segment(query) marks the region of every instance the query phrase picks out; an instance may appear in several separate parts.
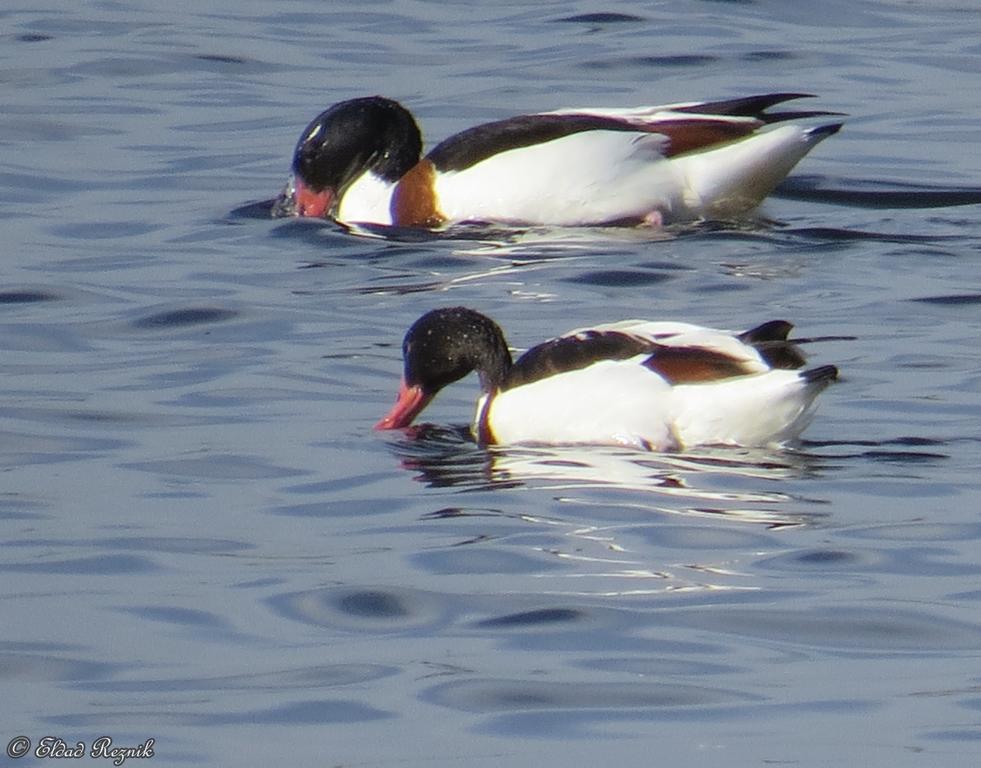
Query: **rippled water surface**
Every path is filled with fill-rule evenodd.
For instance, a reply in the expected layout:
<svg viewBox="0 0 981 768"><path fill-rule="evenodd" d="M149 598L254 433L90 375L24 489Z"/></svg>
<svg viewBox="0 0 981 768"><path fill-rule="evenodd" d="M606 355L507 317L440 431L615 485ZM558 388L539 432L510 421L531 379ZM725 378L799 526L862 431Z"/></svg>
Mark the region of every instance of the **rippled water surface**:
<svg viewBox="0 0 981 768"><path fill-rule="evenodd" d="M154 738L152 765L768 765L976 766L981 755L981 368L980 16L972 2L449 3L445 2L132 3L55 1L0 9L0 216L2 220L0 474L0 742L29 737L28 765L41 737L136 746ZM263 206L282 186L298 131L330 102L380 92L409 104L430 140L509 113L585 105L624 106L772 91L815 92L814 107L849 113L844 130L820 145L754 218L652 233L625 229L350 233L321 222L269 220ZM401 333L422 311L447 303L472 305L499 320L517 348L589 323L646 315L742 329L769 318L793 319L802 335L838 337L809 347L814 364L837 363L842 371L800 447L781 451L712 450L665 456L613 449L482 449L466 435L476 382L447 389L410 435L373 433L398 384Z"/></svg>

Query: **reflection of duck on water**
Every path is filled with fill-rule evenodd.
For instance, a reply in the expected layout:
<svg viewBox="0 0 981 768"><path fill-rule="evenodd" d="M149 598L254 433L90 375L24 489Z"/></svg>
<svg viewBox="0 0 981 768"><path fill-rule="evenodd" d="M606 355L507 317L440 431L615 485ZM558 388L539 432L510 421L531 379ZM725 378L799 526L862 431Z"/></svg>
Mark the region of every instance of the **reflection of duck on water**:
<svg viewBox="0 0 981 768"><path fill-rule="evenodd" d="M781 527L803 525L824 514L814 508L820 500L800 497L792 489L794 482L819 470L821 459L807 452L780 449L704 448L682 453L653 453L615 446L477 446L466 428L422 424L410 428L413 439L393 442L391 448L415 480L430 487L460 491L533 489L550 492L555 501L578 506L598 505L606 509L625 506L660 514L718 518ZM433 516L453 516L461 509L453 503ZM485 509L483 514L509 516L508 512Z"/></svg>
<svg viewBox="0 0 981 768"><path fill-rule="evenodd" d="M574 331L531 348L514 363L502 332L492 320L473 310L459 307L433 310L414 322L403 343L404 373L396 404L376 426L381 430L407 427L443 387L476 370L483 392L477 406L473 432L485 444L615 444L655 450L682 450L701 445L761 446L794 440L811 420L816 396L837 377L837 368L828 365L804 370L804 356L788 337L791 324L775 320L738 334L674 322L627 321Z"/></svg>

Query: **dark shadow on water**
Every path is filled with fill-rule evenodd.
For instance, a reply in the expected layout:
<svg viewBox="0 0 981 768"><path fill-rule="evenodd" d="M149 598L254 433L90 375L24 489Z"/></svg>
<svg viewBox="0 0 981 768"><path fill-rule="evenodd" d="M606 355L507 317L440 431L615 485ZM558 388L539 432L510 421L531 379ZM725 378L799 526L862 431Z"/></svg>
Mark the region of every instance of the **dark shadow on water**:
<svg viewBox="0 0 981 768"><path fill-rule="evenodd" d="M802 445L813 451L815 455L827 460L868 459L876 462L909 465L918 465L944 461L951 458L951 454L935 450L926 450L931 448L946 447L947 442L931 438L911 436L904 436L877 441L867 440L833 441L805 441Z"/></svg>
<svg viewBox="0 0 981 768"><path fill-rule="evenodd" d="M910 298L906 300L913 302L930 304L942 306L971 306L981 304L981 293L966 293L962 294L953 294Z"/></svg>
<svg viewBox="0 0 981 768"><path fill-rule="evenodd" d="M622 269L611 269L584 272L563 280L567 282L602 287L639 287L659 284L674 279L677 275L673 273L635 269L628 270Z"/></svg>
<svg viewBox="0 0 981 768"><path fill-rule="evenodd" d="M795 175L784 180L773 194L774 197L812 202L835 204L852 207L882 209L905 208L926 209L981 204L981 187L950 187L871 179L833 179L811 175Z"/></svg>
<svg viewBox="0 0 981 768"><path fill-rule="evenodd" d="M780 234L811 241L817 241L827 243L841 243L861 241L871 241L885 243L909 244L914 243L932 243L942 241L959 240L964 239L957 235L946 235L942 236L892 233L828 227L801 227L780 229Z"/></svg>
<svg viewBox="0 0 981 768"><path fill-rule="evenodd" d="M676 54L674 55L652 55L634 56L586 61L581 66L585 69L602 71L638 67L663 69L664 68L701 67L714 65L721 61L720 57L706 54Z"/></svg>
<svg viewBox="0 0 981 768"><path fill-rule="evenodd" d="M233 209L228 214L227 218L232 220L241 219L270 219L272 208L275 202L275 199L264 200L247 203Z"/></svg>
<svg viewBox="0 0 981 768"><path fill-rule="evenodd" d="M133 321L134 327L141 329L155 329L174 328L222 322L235 318L240 314L236 311L219 307L190 307L157 312L144 316Z"/></svg>
<svg viewBox="0 0 981 768"><path fill-rule="evenodd" d="M36 303L55 300L59 298L56 294L47 291L28 289L11 289L9 290L0 291L0 305L9 304L17 304Z"/></svg>
<svg viewBox="0 0 981 768"><path fill-rule="evenodd" d="M553 23L603 24L644 22L644 18L636 15L613 12L590 12L554 19Z"/></svg>
<svg viewBox="0 0 981 768"><path fill-rule="evenodd" d="M546 626L580 621L586 615L584 611L568 608L543 608L534 610L498 616L476 622L474 626L489 629L538 626Z"/></svg>

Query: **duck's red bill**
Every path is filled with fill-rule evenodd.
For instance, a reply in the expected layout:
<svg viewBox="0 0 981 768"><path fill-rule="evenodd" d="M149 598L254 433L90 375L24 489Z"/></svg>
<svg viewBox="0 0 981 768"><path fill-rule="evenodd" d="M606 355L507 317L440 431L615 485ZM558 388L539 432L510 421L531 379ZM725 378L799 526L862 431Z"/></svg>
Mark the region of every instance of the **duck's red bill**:
<svg viewBox="0 0 981 768"><path fill-rule="evenodd" d="M375 426L376 430L396 429L408 427L419 413L423 410L433 397L423 392L422 388L417 385L407 386L404 380L400 384L399 390L395 405Z"/></svg>
<svg viewBox="0 0 981 768"><path fill-rule="evenodd" d="M296 178L294 196L296 216L325 217L333 202L333 195L331 189L326 189L318 191L314 190L305 184L300 178Z"/></svg>

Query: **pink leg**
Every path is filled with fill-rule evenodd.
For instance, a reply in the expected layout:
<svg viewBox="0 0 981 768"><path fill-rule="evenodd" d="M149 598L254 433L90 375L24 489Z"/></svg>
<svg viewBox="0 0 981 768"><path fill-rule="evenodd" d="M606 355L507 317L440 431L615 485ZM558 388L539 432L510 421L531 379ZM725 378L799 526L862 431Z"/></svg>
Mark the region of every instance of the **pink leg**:
<svg viewBox="0 0 981 768"><path fill-rule="evenodd" d="M658 228L662 227L664 222L662 213L658 210L653 210L644 216L641 222L641 226L648 226L654 228Z"/></svg>

